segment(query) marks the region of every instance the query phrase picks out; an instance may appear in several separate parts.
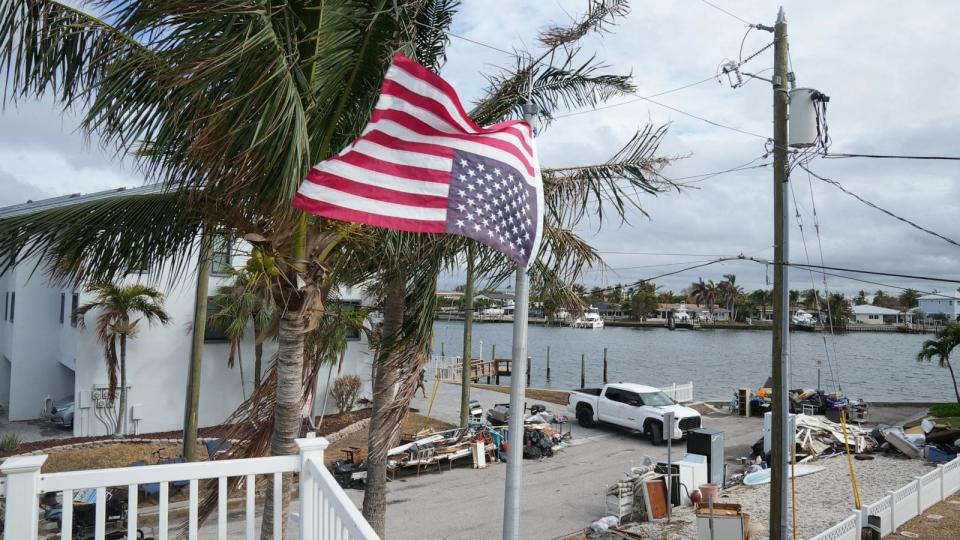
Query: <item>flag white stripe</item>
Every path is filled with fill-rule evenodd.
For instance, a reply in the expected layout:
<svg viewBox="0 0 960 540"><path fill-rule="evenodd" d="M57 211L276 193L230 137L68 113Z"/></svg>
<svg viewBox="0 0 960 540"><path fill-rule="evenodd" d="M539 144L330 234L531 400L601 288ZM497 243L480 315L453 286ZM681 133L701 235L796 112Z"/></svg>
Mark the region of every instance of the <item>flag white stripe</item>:
<svg viewBox="0 0 960 540"><path fill-rule="evenodd" d="M413 142L420 142L451 147L456 149L484 156L504 163L520 172L527 182L533 185L539 185L534 178L526 172L527 168L515 155L484 144L449 137L421 135L395 122L385 119L381 119L368 125L370 129L376 129L403 140Z"/></svg>
<svg viewBox="0 0 960 540"><path fill-rule="evenodd" d="M450 124L447 120L437 115L429 109L425 109L396 96L383 94L376 107L377 110L395 110L407 113L437 130L455 134L462 134L463 130ZM517 144L517 138L507 133L484 133L477 136L498 140L515 147L529 159L533 158L523 147Z"/></svg>
<svg viewBox="0 0 960 540"><path fill-rule="evenodd" d="M391 203L376 199L372 199L351 194L316 184L308 181L302 183L299 191L302 195L311 199L322 201L352 210L398 218L426 221L433 221L446 222L447 208L429 208Z"/></svg>
<svg viewBox="0 0 960 540"><path fill-rule="evenodd" d="M424 153L390 148L379 144L373 141L362 139L357 140L351 149L368 156L399 165L409 165L441 171L448 174L451 169L451 159Z"/></svg>
<svg viewBox="0 0 960 540"><path fill-rule="evenodd" d="M449 184L403 178L353 165L345 162L333 160L321 163L315 169L327 173L371 186L380 187L407 193L448 197ZM452 168L451 160L447 159L447 172Z"/></svg>
<svg viewBox="0 0 960 540"><path fill-rule="evenodd" d="M420 95L431 99L442 105L447 111L460 125L462 130L468 133L479 133L468 125L469 124L453 103L448 95L440 89L427 82L412 75L400 68L393 66L388 70L387 78L397 82L409 90ZM532 148L533 144L528 130L517 127L515 131L519 133L527 145ZM505 134L504 136L512 138L512 142L516 145L517 137ZM388 95L382 94L381 100Z"/></svg>

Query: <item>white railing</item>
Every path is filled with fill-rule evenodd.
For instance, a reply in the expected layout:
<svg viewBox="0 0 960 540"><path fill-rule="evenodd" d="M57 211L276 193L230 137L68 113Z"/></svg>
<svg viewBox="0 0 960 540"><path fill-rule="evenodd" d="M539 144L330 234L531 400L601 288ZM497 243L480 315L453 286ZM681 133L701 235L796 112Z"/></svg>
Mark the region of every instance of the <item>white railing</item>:
<svg viewBox="0 0 960 540"><path fill-rule="evenodd" d="M47 455L10 457L0 467L0 472L6 475L6 497L5 532L8 539L37 538L40 520L38 497L45 493L60 493L62 502L73 501L75 493L91 493L94 512L94 538L103 538L107 528L107 503L114 487L127 488L126 524L119 524L132 539L137 537L138 517L138 499L141 488L157 486L157 539L166 540L170 537L169 498L171 486L187 484L188 488L187 534L190 540L198 538L199 481L217 479L217 498L216 527L219 540L227 538L228 478L235 477L243 478L245 531L247 540L255 539L256 480L258 475L271 477L275 500L282 500L282 474L300 473L300 539L352 539L375 540L379 538L324 466L324 451L328 444L325 438L297 439L299 455L146 466L44 474L39 473ZM71 540L74 532L74 504L61 504L60 535L61 540ZM273 523L274 538L282 539L282 512L276 511Z"/></svg>
<svg viewBox="0 0 960 540"><path fill-rule="evenodd" d="M691 402L693 401L693 385L692 381L686 384L677 385L676 382L669 387L659 389L675 401L682 403Z"/></svg>
<svg viewBox="0 0 960 540"><path fill-rule="evenodd" d="M836 525L812 538L810 540L855 540L860 538L859 532L861 527L867 527L870 515L880 517L880 530L881 538L891 534L898 528L927 509L950 496L960 489L960 456L946 464L938 465L936 469L922 476L917 477L906 485L895 491L888 491L886 496L877 501L858 510L854 510L852 514ZM850 523L856 523L855 528L850 529Z"/></svg>

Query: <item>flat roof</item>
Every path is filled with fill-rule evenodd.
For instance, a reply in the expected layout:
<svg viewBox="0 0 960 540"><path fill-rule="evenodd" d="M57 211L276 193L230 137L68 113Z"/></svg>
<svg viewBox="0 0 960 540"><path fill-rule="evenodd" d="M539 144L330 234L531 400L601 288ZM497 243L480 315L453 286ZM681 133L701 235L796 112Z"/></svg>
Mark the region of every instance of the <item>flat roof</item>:
<svg viewBox="0 0 960 540"><path fill-rule="evenodd" d="M878 306L864 304L862 305L856 305L851 308L855 314L870 314L893 315L901 314L902 312L898 310L886 308Z"/></svg>
<svg viewBox="0 0 960 540"><path fill-rule="evenodd" d="M122 187L103 191L86 194L77 193L22 203L0 208L0 219L10 218L33 213L44 210L69 206L84 202L123 196L128 196L160 193L166 190L166 186L157 183L131 188Z"/></svg>

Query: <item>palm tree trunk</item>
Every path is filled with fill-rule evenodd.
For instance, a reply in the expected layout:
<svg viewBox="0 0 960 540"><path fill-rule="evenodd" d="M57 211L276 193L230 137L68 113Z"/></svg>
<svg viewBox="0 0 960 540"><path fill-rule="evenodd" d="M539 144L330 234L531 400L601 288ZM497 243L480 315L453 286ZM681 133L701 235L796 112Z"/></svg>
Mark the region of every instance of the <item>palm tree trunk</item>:
<svg viewBox="0 0 960 540"><path fill-rule="evenodd" d="M276 399L271 449L271 456L288 455L297 453L295 439L300 435L300 403L302 396L302 377L304 357L304 335L305 321L299 313L299 308L288 304L281 318L278 331L277 380ZM274 515L278 510L273 495L272 476L268 476L269 486L265 500L261 531L261 540L273 540ZM283 493L281 505L282 522L285 530L293 481L292 474L284 474L283 479ZM297 295L296 290L289 293Z"/></svg>
<svg viewBox="0 0 960 540"><path fill-rule="evenodd" d="M119 410L114 435L119 436L126 434L125 426L127 403L127 388L126 365L126 335L121 333L120 338L120 387Z"/></svg>
<svg viewBox="0 0 960 540"><path fill-rule="evenodd" d="M193 318L193 328L189 366L184 409L184 432L182 454L185 461L192 462L197 460L197 448L198 417L201 371L205 332L207 317L207 300L212 258L212 233L205 228L201 236L195 293L195 302Z"/></svg>
<svg viewBox="0 0 960 540"><path fill-rule="evenodd" d="M950 372L953 384L954 389L956 394L958 404L960 404L960 389L958 389L955 374L949 359L945 359L944 363L945 363Z"/></svg>
<svg viewBox="0 0 960 540"><path fill-rule="evenodd" d="M255 389L259 387L261 383L261 364L263 351L263 347L261 339L261 334L262 330L259 323L254 319L253 325L255 341L254 387Z"/></svg>
<svg viewBox="0 0 960 540"><path fill-rule="evenodd" d="M388 424L390 420L387 407L393 399L398 375L398 368L391 360L391 347L383 347L378 351L373 380L372 412L369 426L368 447L368 466L362 510L363 515L381 538L385 538L386 482L387 454L392 438L383 435L396 431ZM398 274L390 276L384 301L384 316L381 339L382 343L392 344L401 331L403 320L405 290L403 277Z"/></svg>

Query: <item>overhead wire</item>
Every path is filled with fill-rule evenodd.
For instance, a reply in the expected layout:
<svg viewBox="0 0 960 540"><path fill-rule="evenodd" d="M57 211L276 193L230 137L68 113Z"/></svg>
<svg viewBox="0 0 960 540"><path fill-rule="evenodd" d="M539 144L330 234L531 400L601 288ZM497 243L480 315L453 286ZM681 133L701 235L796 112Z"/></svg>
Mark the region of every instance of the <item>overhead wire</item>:
<svg viewBox="0 0 960 540"><path fill-rule="evenodd" d="M752 27L754 23L752 23L719 6L707 0L700 0L705 4L739 21Z"/></svg>
<svg viewBox="0 0 960 540"><path fill-rule="evenodd" d="M860 196L844 187L840 182L832 179L821 176L809 169L805 164L801 163L800 166L815 178L833 186L864 204L900 221L923 232L941 239L960 248L960 242L930 229L924 227L906 218L900 216Z"/></svg>
<svg viewBox="0 0 960 540"><path fill-rule="evenodd" d="M921 155L897 155L875 154L849 153L827 153L822 156L828 159L857 158L890 159L921 160L937 160L960 161L960 156Z"/></svg>

